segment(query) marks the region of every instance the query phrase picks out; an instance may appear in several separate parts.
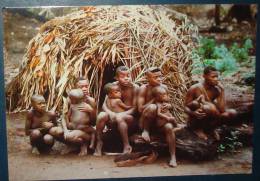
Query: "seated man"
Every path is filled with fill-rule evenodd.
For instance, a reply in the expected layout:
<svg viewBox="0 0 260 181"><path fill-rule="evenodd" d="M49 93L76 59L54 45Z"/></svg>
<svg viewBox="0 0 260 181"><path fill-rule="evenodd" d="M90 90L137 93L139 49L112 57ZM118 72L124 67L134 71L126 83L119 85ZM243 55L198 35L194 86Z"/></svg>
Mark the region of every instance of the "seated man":
<svg viewBox="0 0 260 181"><path fill-rule="evenodd" d="M117 81L111 84L114 84L109 89L118 87L120 91L120 97L122 98L117 98L113 100L107 96L105 99L103 106L103 112L98 113L96 129L97 133L97 144L96 149L94 155L98 156L102 156L102 152L103 140L102 142L103 131L106 125L111 125L109 124L113 122L117 124L119 131L121 135L124 146L123 153L129 153L133 150L129 144L128 135L129 127L134 129L137 125L133 119L131 119L135 113L136 101L136 97L138 86L132 83L128 67L121 66L116 69L116 74L115 78ZM115 101L120 104L117 108L121 109L115 109L115 104L112 105L110 104ZM119 94L119 91L116 90L116 94ZM120 103L118 102L120 99ZM109 99L109 101L106 100Z"/></svg>
<svg viewBox="0 0 260 181"><path fill-rule="evenodd" d="M39 154L39 149L43 148L50 148L54 145L54 141L53 137L49 134L49 130L56 124L56 116L54 112L46 111L46 103L44 97L40 95L33 95L31 99L32 108L27 114L27 116L25 128L26 135L30 135L30 142L32 146L32 153Z"/></svg>
<svg viewBox="0 0 260 181"><path fill-rule="evenodd" d="M144 140L149 142L150 140L150 126L155 124L156 119L157 115L157 107L154 100L153 89L157 87L162 87L166 89L167 89L167 85L162 84L162 77L161 70L156 67L152 67L147 70L146 75L146 76L148 83L141 86L139 92L137 102L138 106L138 110L141 115L140 122L139 120L140 127L143 131L142 136Z"/></svg>
<svg viewBox="0 0 260 181"><path fill-rule="evenodd" d="M66 140L64 138L64 129L66 130L68 125L66 125L65 116L70 108L70 103L71 105L70 99L67 99L66 103L64 104L67 104L67 108L63 113L62 126L64 127L55 127L51 128L50 133L53 137L64 143L68 146L67 149L61 151L62 154L66 154L76 149L78 149L74 146L79 144L78 142L77 136L78 136L82 134L81 130L77 131L74 130L74 136L71 132L69 133L70 137L68 142L68 136ZM89 89L89 83L88 79L80 77L75 87L82 90L84 95L84 102L89 105L91 109L87 106L77 106L78 110L82 112L86 112L89 116L90 122L92 126L95 122L96 118L96 112L97 108L96 103L94 98L90 96ZM82 153L83 155L87 153L86 152ZM78 135L76 136L76 132L77 132ZM93 146L95 145L90 145Z"/></svg>
<svg viewBox="0 0 260 181"><path fill-rule="evenodd" d="M225 102L224 88L221 84L218 79L219 74L217 70L213 67L208 66L204 70L203 78L204 76L204 81L196 84L190 87L187 93L185 101L185 112L189 115L188 125L200 138L204 139L208 139L206 132L210 131L220 125L226 122L227 120L236 116L236 111L232 109L226 109ZM219 135L214 131L213 132L215 137L219 140Z"/></svg>
<svg viewBox="0 0 260 181"><path fill-rule="evenodd" d="M145 141L150 142L150 138L151 130L155 132L161 131L165 136L167 143L169 147L169 151L171 155L169 166L173 167L177 166L175 154L175 131L174 126L177 126L174 118L169 111L168 94L168 90L166 85L162 84L162 77L161 70L156 67L152 67L147 70L146 75L147 81L149 83L141 86L138 98L138 109L141 114L140 123L140 127L143 129L142 136Z"/></svg>

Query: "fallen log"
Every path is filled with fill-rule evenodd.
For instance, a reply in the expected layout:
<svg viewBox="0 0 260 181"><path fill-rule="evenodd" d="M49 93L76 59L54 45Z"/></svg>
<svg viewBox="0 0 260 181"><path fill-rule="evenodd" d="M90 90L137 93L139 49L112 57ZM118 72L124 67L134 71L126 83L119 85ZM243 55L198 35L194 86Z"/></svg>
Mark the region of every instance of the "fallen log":
<svg viewBox="0 0 260 181"><path fill-rule="evenodd" d="M238 112L238 116L234 120L230 120L230 124L221 126L216 129L220 139L217 141L213 135L209 135L208 140L204 140L198 137L193 131L186 127L176 133L176 153L177 159L182 159L189 160L197 162L197 161L210 160L215 159L219 153L228 152L233 152L238 148L244 146L252 146L252 142L253 128L252 122L253 105L249 102L244 102L237 105L236 109ZM164 155L168 155L168 148L164 138L162 135L155 135L151 136L151 143L144 142L140 134L131 135L130 140L133 146L133 153L125 155L116 156L115 163L119 166L131 166L135 165L139 163L145 163L145 159L148 158L153 157L152 162L156 160L157 157L152 156L153 153L157 153L161 156ZM104 151L113 152L114 151L119 153L122 152L122 142L117 138L121 137L117 131L109 131L104 135L105 141ZM115 140L119 140L117 143Z"/></svg>

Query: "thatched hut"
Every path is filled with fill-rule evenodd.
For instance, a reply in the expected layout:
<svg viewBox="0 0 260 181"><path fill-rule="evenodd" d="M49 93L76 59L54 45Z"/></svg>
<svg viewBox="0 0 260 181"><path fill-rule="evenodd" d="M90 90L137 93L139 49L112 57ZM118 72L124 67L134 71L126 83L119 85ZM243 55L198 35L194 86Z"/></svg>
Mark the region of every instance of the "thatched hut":
<svg viewBox="0 0 260 181"><path fill-rule="evenodd" d="M109 81L113 81L114 69L120 65L125 65L130 68L132 78L135 83L140 84L145 82L144 75L147 68L151 66L157 66L161 67L165 78L164 83L168 85L173 106L173 113L179 121L183 121L183 100L187 87L191 79L191 53L195 45L192 39L197 29L183 16L175 16L169 11L163 7L158 8L150 6L109 6L105 7L87 7L66 16L56 18L47 22L41 27L39 32L29 43L26 53L23 58L19 73L6 88L7 104L9 111L21 111L29 108L30 104L30 97L35 93L44 95L47 101L48 108L58 109L62 108L64 92L72 88L77 77L82 76L88 77L90 81L90 89L93 96L100 102L103 85Z"/></svg>

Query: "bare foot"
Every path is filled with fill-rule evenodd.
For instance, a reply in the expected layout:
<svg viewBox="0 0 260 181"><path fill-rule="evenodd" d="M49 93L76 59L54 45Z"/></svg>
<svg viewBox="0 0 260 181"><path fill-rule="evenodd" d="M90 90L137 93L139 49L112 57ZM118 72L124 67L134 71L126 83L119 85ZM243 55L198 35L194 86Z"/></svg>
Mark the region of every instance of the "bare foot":
<svg viewBox="0 0 260 181"><path fill-rule="evenodd" d="M65 149L62 150L60 154L63 155L64 155L68 154L77 150L77 147L76 146L68 145L67 145Z"/></svg>
<svg viewBox="0 0 260 181"><path fill-rule="evenodd" d="M124 147L123 154L130 153L132 152L132 147L129 145L127 145Z"/></svg>
<svg viewBox="0 0 260 181"><path fill-rule="evenodd" d="M200 138L206 140L208 139L208 137L204 132L203 130L194 130L194 133Z"/></svg>
<svg viewBox="0 0 260 181"><path fill-rule="evenodd" d="M93 155L96 156L102 156L102 149L103 143L99 141L98 140L95 151Z"/></svg>
<svg viewBox="0 0 260 181"><path fill-rule="evenodd" d="M176 156L172 157L169 163L169 166L172 167L177 167L176 157L174 157Z"/></svg>
<svg viewBox="0 0 260 181"><path fill-rule="evenodd" d="M149 133L147 130L144 130L142 133L142 137L145 141L150 142L150 138Z"/></svg>
<svg viewBox="0 0 260 181"><path fill-rule="evenodd" d="M83 144L80 149L80 153L78 155L80 156L84 156L88 154L88 146L85 144Z"/></svg>
<svg viewBox="0 0 260 181"><path fill-rule="evenodd" d="M39 155L40 155L40 153L37 147L32 147L32 154Z"/></svg>

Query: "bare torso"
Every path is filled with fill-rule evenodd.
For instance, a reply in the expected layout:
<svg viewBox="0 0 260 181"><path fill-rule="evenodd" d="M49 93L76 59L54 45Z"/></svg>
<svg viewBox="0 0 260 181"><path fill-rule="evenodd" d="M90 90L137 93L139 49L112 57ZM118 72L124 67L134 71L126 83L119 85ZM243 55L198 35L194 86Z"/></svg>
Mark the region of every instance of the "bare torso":
<svg viewBox="0 0 260 181"><path fill-rule="evenodd" d="M220 93L218 89L214 87L210 87L210 88L205 87L202 83L197 83L199 84L195 84L192 89L193 89L194 94L193 95L193 100L197 98L201 95L204 95L205 101L207 101L213 103L217 100L216 99L220 96Z"/></svg>
<svg viewBox="0 0 260 181"><path fill-rule="evenodd" d="M120 105L123 104L122 100L120 99L114 99L108 98L106 103L107 103L108 108L113 112L118 113L126 111L128 109L125 109Z"/></svg>
<svg viewBox="0 0 260 181"><path fill-rule="evenodd" d="M121 91L122 99L121 99L123 103L129 106L135 106L135 98L137 89L137 85L133 84L131 85L133 86L125 87L120 86L121 85L117 82L114 83L120 87Z"/></svg>
<svg viewBox="0 0 260 181"><path fill-rule="evenodd" d="M89 113L85 112L79 110L79 107L86 106L86 103L84 102L77 104L70 104L70 113L69 120L72 125L73 125L74 129L76 129L83 126L89 126L90 124L90 120Z"/></svg>
<svg viewBox="0 0 260 181"><path fill-rule="evenodd" d="M31 125L30 129L34 129L41 128L43 127L43 123L46 122L52 122L53 114L49 112L43 113L42 115L38 115L33 111L35 110L31 110L28 114L30 115L31 119Z"/></svg>

